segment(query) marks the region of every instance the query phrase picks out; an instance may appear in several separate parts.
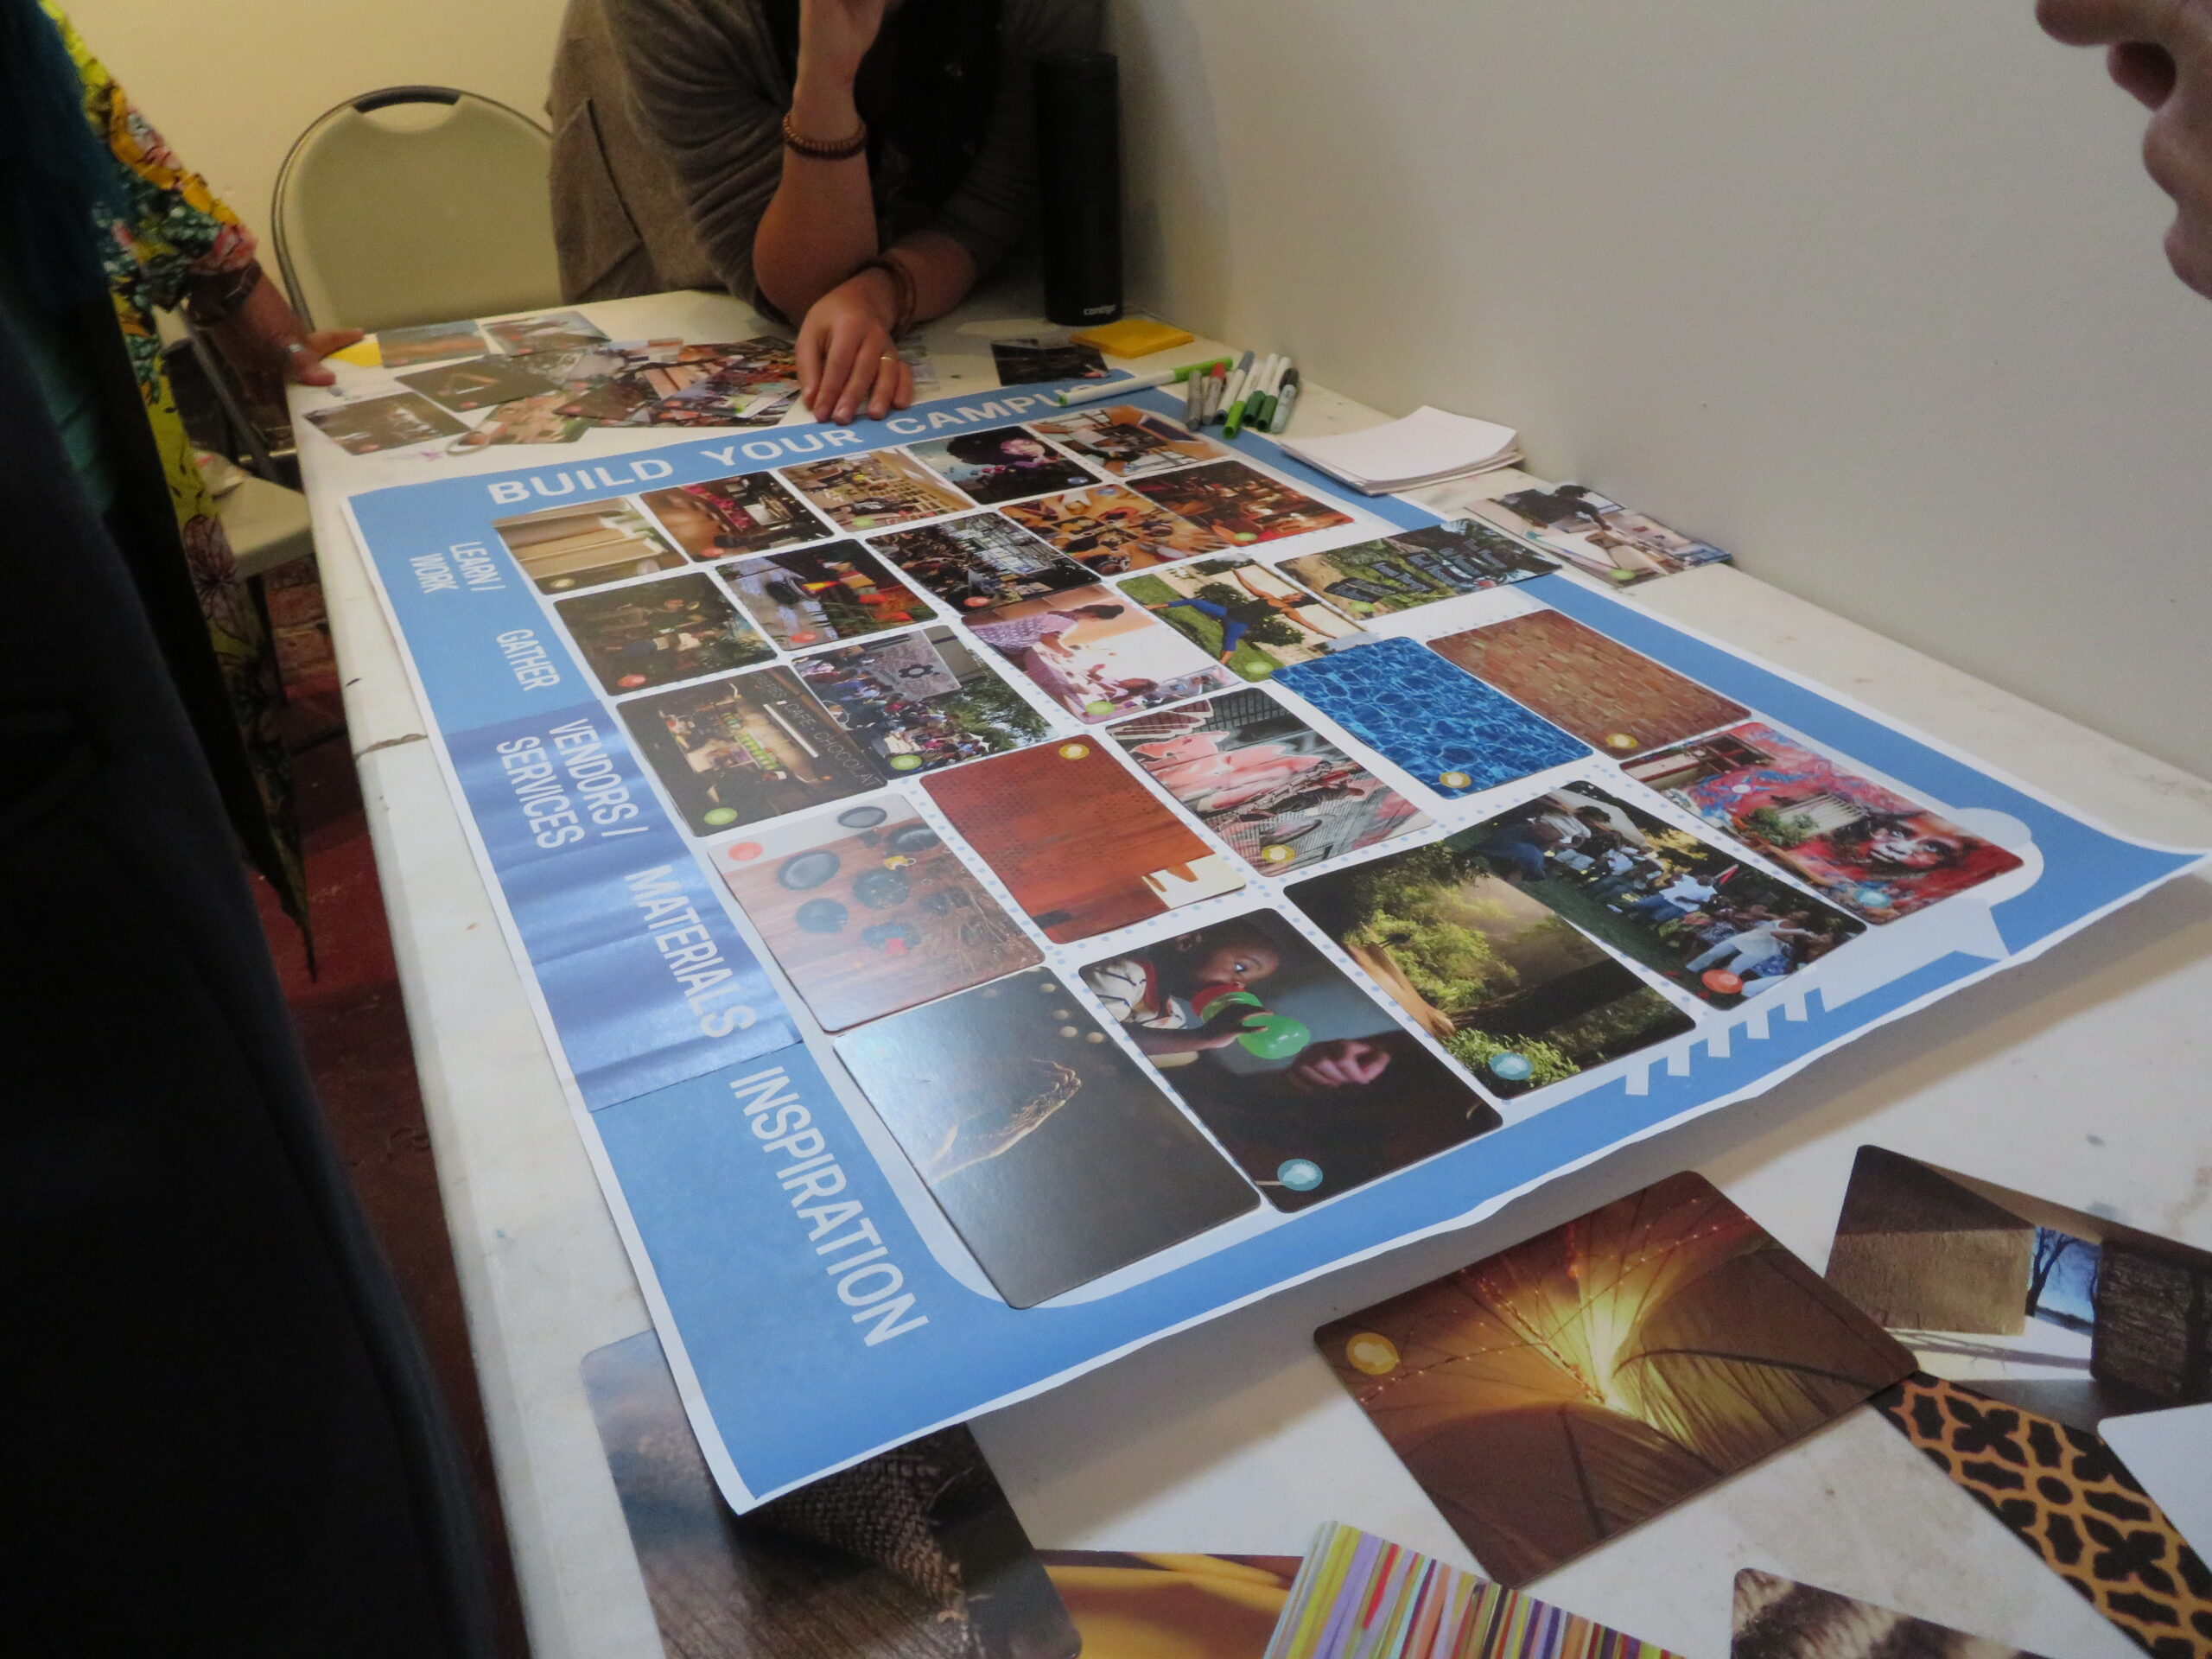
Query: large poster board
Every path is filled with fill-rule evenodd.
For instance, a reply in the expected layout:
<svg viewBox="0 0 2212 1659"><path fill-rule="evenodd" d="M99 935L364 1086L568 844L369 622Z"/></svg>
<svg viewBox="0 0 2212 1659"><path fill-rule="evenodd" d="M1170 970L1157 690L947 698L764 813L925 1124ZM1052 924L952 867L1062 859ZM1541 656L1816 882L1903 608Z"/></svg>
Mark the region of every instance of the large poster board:
<svg viewBox="0 0 2212 1659"><path fill-rule="evenodd" d="M1653 616L1491 524L1338 493L1262 438L1185 434L1157 393L1070 411L1029 388L919 406L882 423L785 428L370 492L349 504L455 793L710 1465L739 1509L1312 1275L1477 1216L1630 1140L1758 1092L1864 1032L2022 960L2199 861L2121 837L1843 698Z"/></svg>

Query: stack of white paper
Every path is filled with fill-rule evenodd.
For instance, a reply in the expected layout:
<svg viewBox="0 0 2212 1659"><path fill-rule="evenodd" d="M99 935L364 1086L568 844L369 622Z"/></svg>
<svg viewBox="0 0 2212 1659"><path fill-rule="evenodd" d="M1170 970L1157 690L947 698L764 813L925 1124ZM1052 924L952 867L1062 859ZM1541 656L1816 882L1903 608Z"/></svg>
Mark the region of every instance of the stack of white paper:
<svg viewBox="0 0 2212 1659"><path fill-rule="evenodd" d="M1389 493L1516 464L1522 458L1515 429L1424 406L1404 418L1363 430L1338 435L1281 441L1282 448L1313 467L1368 494Z"/></svg>

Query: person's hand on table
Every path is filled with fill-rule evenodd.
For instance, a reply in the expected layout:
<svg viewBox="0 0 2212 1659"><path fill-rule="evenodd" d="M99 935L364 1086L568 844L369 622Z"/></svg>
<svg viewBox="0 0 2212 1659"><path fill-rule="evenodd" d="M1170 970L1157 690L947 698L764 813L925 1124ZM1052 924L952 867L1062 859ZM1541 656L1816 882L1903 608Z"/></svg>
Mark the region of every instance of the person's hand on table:
<svg viewBox="0 0 2212 1659"><path fill-rule="evenodd" d="M870 418L880 420L893 409L907 407L912 401L912 369L900 359L891 331L899 298L890 278L879 270L867 270L830 290L808 311L798 334L797 352L801 398L817 419L848 424L864 410Z"/></svg>
<svg viewBox="0 0 2212 1659"><path fill-rule="evenodd" d="M251 399L281 404L283 382L321 386L334 384L335 376L321 359L364 338L360 329L304 330L276 283L265 278L256 285L244 304L222 321L206 329L238 376Z"/></svg>
<svg viewBox="0 0 2212 1659"><path fill-rule="evenodd" d="M2152 179L2174 200L2179 211L2164 244L2175 275L2200 293L2212 298L2212 4L2206 0L2038 0L2037 16L2045 30L2064 44L2106 47L2108 72L2113 80L2152 111L2143 141L2143 162Z"/></svg>

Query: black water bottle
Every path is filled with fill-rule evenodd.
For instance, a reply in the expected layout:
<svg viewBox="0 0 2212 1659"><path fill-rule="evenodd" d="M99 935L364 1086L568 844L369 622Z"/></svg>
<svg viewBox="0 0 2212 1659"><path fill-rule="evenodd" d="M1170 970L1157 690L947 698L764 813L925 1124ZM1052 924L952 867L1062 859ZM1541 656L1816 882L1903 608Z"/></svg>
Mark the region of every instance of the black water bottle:
<svg viewBox="0 0 2212 1659"><path fill-rule="evenodd" d="M1046 316L1057 325L1089 326L1117 320L1122 313L1122 216L1117 59L1107 52L1086 52L1039 59L1035 65L1041 255Z"/></svg>

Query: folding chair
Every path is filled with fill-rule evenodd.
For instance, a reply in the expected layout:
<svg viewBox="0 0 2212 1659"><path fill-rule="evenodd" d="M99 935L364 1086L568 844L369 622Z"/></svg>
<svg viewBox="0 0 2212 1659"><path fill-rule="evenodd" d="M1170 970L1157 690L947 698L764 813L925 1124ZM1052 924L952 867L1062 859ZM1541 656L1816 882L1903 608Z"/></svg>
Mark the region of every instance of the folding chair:
<svg viewBox="0 0 2212 1659"><path fill-rule="evenodd" d="M311 124L289 151L275 186L270 221L275 253L295 310L315 327L353 327L370 330L481 316L557 303L560 296L548 180L550 139L544 129L506 105L457 89L410 85L370 92L335 107Z"/></svg>

